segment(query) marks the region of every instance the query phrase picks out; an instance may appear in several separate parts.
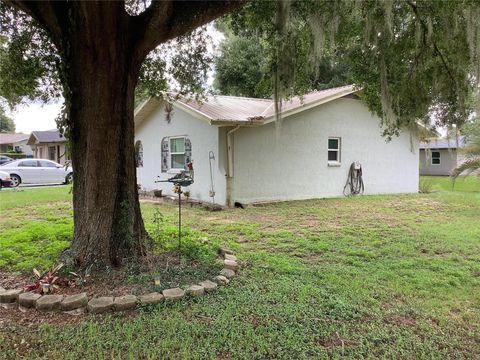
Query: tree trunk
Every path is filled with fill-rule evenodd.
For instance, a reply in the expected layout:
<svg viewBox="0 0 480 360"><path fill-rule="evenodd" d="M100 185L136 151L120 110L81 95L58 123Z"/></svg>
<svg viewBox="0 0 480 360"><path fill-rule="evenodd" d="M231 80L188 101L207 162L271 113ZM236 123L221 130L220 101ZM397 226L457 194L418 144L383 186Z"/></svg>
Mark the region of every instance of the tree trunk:
<svg viewBox="0 0 480 360"><path fill-rule="evenodd" d="M69 41L69 47L66 57L70 105L69 120L72 162L74 168L73 197L74 223L74 238L70 250L78 266L85 267L92 265L96 267L118 266L124 257L141 255L145 253L145 241L147 237L139 206L134 149L134 92L140 64L133 60L133 51L127 38L128 30L118 23L122 17L111 14L105 18L100 12L96 17L90 13L87 21L82 22L85 18L74 13L76 26ZM94 33L95 37L88 35Z"/></svg>
<svg viewBox="0 0 480 360"><path fill-rule="evenodd" d="M145 253L145 241L147 237L140 211L134 156L134 91L141 65L146 55L159 44L185 34L225 13L243 5L245 1L154 1L141 15L133 16L126 14L124 1L39 1L5 0L10 4L30 14L48 33L61 55L63 65L60 74L65 92L65 101L68 112L69 141L71 146L74 184L73 208L74 212L74 236L70 252L79 267L119 265L125 256L137 256Z"/></svg>

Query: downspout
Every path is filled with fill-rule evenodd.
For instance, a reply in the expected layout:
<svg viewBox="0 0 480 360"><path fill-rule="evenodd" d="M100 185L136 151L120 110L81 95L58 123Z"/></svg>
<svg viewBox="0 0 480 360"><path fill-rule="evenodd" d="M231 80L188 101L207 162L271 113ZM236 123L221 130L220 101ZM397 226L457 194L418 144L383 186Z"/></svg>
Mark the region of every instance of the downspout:
<svg viewBox="0 0 480 360"><path fill-rule="evenodd" d="M233 188L234 166L234 152L232 134L239 129L240 129L241 125L237 125L236 127L232 129L227 132L227 158L228 164L227 173L226 194L227 206L232 207L234 206L233 195Z"/></svg>

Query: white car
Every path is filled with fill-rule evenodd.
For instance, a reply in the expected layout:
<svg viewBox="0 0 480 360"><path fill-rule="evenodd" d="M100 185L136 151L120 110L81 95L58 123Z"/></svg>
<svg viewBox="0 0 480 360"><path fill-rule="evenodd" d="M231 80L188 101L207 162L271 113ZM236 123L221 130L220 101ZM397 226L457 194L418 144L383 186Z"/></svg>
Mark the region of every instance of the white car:
<svg viewBox="0 0 480 360"><path fill-rule="evenodd" d="M0 166L0 171L9 173L12 187L18 187L21 183L28 184L44 184L63 183L67 184L71 182L73 178L73 169L70 167L66 167L50 160L42 159L19 159Z"/></svg>
<svg viewBox="0 0 480 360"><path fill-rule="evenodd" d="M11 185L11 181L10 174L6 172L2 171L0 171L0 189L3 187L10 187Z"/></svg>

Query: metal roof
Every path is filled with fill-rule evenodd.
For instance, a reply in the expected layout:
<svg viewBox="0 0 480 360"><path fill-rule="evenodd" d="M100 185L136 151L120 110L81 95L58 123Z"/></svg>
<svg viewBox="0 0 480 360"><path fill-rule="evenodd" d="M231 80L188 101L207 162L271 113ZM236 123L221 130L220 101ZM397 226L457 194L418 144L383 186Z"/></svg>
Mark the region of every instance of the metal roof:
<svg viewBox="0 0 480 360"><path fill-rule="evenodd" d="M210 124L221 125L240 125L244 124L259 125L275 120L275 102L271 99L263 99L216 95L218 96L210 96L202 103L194 100L190 100L181 98L173 102L173 105L209 122ZM293 114L353 93L360 91L352 85L339 87L320 91L311 92L301 97L295 97L282 103L281 112L281 117L286 117ZM138 125L144 120L161 104L162 100L151 98L140 105L135 111L135 123Z"/></svg>
<svg viewBox="0 0 480 360"><path fill-rule="evenodd" d="M461 148L465 146L465 138L464 136L460 136L455 139L447 138L433 139L427 142L421 142L419 146L420 149L452 149Z"/></svg>
<svg viewBox="0 0 480 360"><path fill-rule="evenodd" d="M12 144L18 142L23 141L29 138L29 134L17 133L0 133L0 144Z"/></svg>

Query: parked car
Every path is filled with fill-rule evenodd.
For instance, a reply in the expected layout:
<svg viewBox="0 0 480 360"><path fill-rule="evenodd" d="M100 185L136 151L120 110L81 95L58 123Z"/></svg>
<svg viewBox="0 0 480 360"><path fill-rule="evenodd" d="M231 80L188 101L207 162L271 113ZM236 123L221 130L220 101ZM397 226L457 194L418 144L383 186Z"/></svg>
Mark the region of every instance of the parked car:
<svg viewBox="0 0 480 360"><path fill-rule="evenodd" d="M11 185L11 180L10 175L8 172L0 171L0 189L4 187L10 187Z"/></svg>
<svg viewBox="0 0 480 360"><path fill-rule="evenodd" d="M28 184L44 184L63 183L67 184L71 182L73 178L73 169L70 167L66 167L50 160L42 159L20 159L1 165L0 166L0 171L8 172L10 175L12 187L18 187L21 183Z"/></svg>
<svg viewBox="0 0 480 360"><path fill-rule="evenodd" d="M9 157L4 155L0 155L0 165L8 162L12 161L13 159Z"/></svg>

